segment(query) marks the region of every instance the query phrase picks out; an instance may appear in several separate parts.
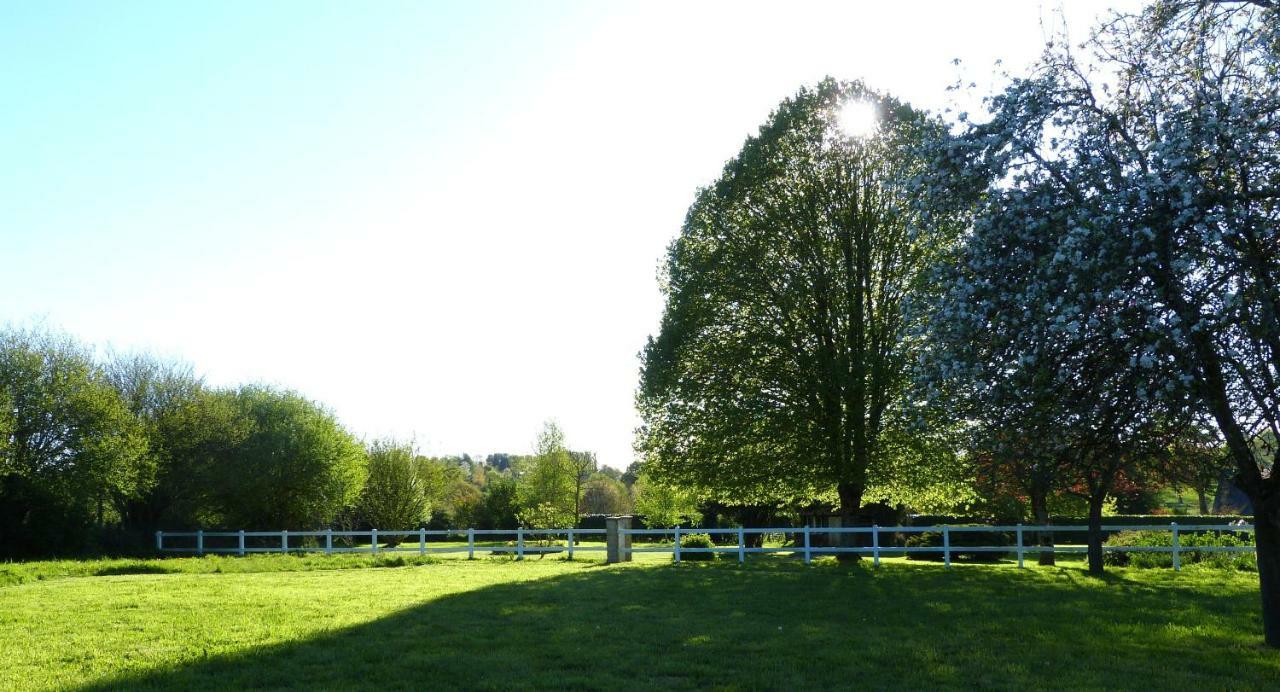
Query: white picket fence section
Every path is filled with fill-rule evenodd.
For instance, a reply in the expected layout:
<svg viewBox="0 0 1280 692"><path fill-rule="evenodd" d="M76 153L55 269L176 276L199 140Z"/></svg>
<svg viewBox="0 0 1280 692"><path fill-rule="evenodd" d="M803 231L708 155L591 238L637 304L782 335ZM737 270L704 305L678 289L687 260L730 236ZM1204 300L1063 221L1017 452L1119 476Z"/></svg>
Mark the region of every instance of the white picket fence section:
<svg viewBox="0 0 1280 692"><path fill-rule="evenodd" d="M784 552L801 555L807 565L816 556L843 553L852 553L871 556L876 567L882 556L915 553L942 553L945 566L950 567L955 553L996 552L1015 553L1018 567L1024 567L1025 555L1043 552L1084 554L1088 547L1081 545L1042 546L1026 543L1026 533L1087 532L1089 527L1076 525L908 526L866 527L737 528L719 529L634 529L627 532L632 535L672 535L674 546L632 547L631 552L670 552L678 563L682 553L736 553L740 564L747 554ZM1171 546L1103 546L1104 553L1117 551L1171 553L1174 570L1181 568L1181 555L1190 552L1211 552L1254 553L1253 546L1180 546L1179 534L1211 532L1253 532L1251 524L1205 525L1170 525L1107 525L1102 527L1107 534L1123 531L1171 531ZM1011 532L1015 537L1015 545L989 546L951 546L951 534L964 532ZM691 548L679 546L682 532L714 535L737 534L737 546L719 546L712 548ZM881 536L928 532L941 534L942 546L911 547L881 544ZM871 546L814 546L811 541L814 534L870 534ZM749 534L790 534L795 536L794 546L748 547L744 537Z"/></svg>
<svg viewBox="0 0 1280 692"><path fill-rule="evenodd" d="M1023 568L1025 555L1048 551L1059 553L1085 553L1087 548L1081 545L1058 545L1047 547L1026 543L1027 534L1089 531L1087 526L1064 525L1018 525L982 526L910 526L824 527L620 529L619 534L671 543L641 543L631 547L630 540L624 541L628 553L669 553L677 564L688 553L734 553L741 564L748 554L789 553L802 557L806 565L816 556L852 553L871 556L876 567L883 556L917 552L942 553L944 565L950 567L955 553L996 552L1015 553L1018 566ZM606 535L607 529L519 529L511 530L467 530L353 531L232 531L156 532L156 550L164 552L215 553L230 554L307 552L352 553L414 552L422 555L438 553L497 554L512 555L521 560L528 554L565 553L572 559L576 552L605 552L606 546L579 544L581 538ZM1175 522L1167 525L1147 525L1103 526L1104 532L1170 530L1171 546L1103 546L1104 551L1171 553L1174 570L1180 569L1182 555L1191 552L1254 553L1253 546L1181 546L1179 536L1191 533L1220 532L1253 532L1252 524L1179 525ZM951 535L964 532L1001 532L1015 535L1014 545L995 546L952 546ZM883 538L905 533L941 533L941 547L910 547L881 543ZM691 533L736 537L736 545L719 545L709 548L682 547L680 540ZM815 545L814 536L838 536L842 534L869 534L870 546ZM791 536L793 545L766 547L747 546L746 536L756 534ZM428 538L449 539L466 537L466 546L430 546ZM565 545L539 545L537 537L564 537ZM246 539L280 539L277 546L248 545ZM165 539L195 539L192 545L174 546ZM336 545L334 539L350 538L352 545ZM234 546L222 544L218 539L237 539ZM477 537L483 544L503 540L504 545L477 545ZM504 537L514 537L513 545L506 545ZM397 545L381 545L394 538ZM368 545L356 545L358 540L368 540ZM316 538L314 542L299 539Z"/></svg>
<svg viewBox="0 0 1280 692"><path fill-rule="evenodd" d="M578 541L582 536L605 535L605 529L518 529L512 530L417 530L389 531L374 529L366 531L344 531L328 529L317 531L220 531L156 532L156 550L166 552L192 552L198 554L225 554L322 552L326 554L408 552L424 555L431 553L467 553L473 559L477 553L514 554L521 559L527 554L567 552L571 559L576 552L606 551L603 546L579 546ZM528 537L566 535L566 546L547 546L529 543ZM466 546L430 547L428 537L459 538L466 536ZM494 539L511 535L516 539L513 546L478 545L477 540ZM266 547L248 546L246 539L267 538L279 539L279 545ZM368 539L368 545L335 545L335 538L363 539ZM194 539L194 545L178 547L166 544L165 539ZM236 538L236 546L208 545L206 540ZM399 539L396 546L384 545L389 539ZM324 539L313 543L299 540L306 538Z"/></svg>

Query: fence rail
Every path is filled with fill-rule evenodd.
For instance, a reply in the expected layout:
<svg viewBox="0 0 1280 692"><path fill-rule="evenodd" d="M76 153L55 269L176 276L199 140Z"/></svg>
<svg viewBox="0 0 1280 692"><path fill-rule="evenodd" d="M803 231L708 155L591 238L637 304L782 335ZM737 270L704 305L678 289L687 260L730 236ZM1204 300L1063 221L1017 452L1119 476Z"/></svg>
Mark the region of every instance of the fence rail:
<svg viewBox="0 0 1280 692"><path fill-rule="evenodd" d="M1086 553L1087 548L1079 545L1042 545L1026 542L1028 533L1035 535L1087 531L1087 526L1028 525L960 526L869 526L861 527L691 528L649 529L618 528L625 554L638 553L670 553L674 562L681 562L683 554L706 553L736 554L740 563L750 554L788 553L802 557L806 565L816 556L844 554L870 555L877 567L882 557L923 553L940 553L947 568L955 555L986 552L1015 553L1018 566L1023 568L1025 555L1049 551L1066 554ZM502 554L522 559L528 554L566 553L572 559L576 552L606 552L605 546L580 544L580 539L607 535L607 529L520 529L365 531L321 530L305 531L156 531L156 549L162 552L232 554L322 552L327 554L348 553L416 552L421 555L437 553ZM1253 553L1253 546L1182 546L1180 536L1210 532L1253 532L1251 524L1180 525L1175 522L1167 525L1109 525L1102 528L1107 534L1123 531L1170 531L1170 546L1103 546L1103 551L1170 553L1174 569L1180 569L1182 555L1189 553ZM1004 533L1014 536L1014 545L952 545L951 534L968 532ZM703 547L682 547L682 538L692 533L736 537L736 543ZM940 533L941 546L898 546L900 534ZM791 544L779 546L748 545L746 537L766 534L791 536ZM871 545L825 545L848 535L867 535ZM428 538L446 540L466 538L466 545L430 546ZM631 537L664 542L631 546ZM495 537L510 537L514 540L493 546ZM225 545L220 539L236 538L235 546ZM252 546L247 539L269 539L271 546L255 540ZM173 539L192 539L181 545L172 545ZM357 539L367 539L368 545L359 545ZM565 545L553 543L562 537Z"/></svg>

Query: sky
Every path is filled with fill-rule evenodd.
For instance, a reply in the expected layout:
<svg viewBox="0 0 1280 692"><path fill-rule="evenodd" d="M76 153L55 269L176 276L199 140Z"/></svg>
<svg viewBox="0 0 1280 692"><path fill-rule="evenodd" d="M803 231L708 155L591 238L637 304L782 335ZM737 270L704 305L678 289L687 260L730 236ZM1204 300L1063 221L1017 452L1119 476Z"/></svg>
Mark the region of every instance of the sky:
<svg viewBox="0 0 1280 692"><path fill-rule="evenodd" d="M295 389L329 407L360 436L411 438L429 454L526 453L546 419L557 419L573 448L595 450L601 462L621 469L631 462L640 351L662 315L657 270L698 188L710 183L781 100L825 76L862 81L921 107L940 111L959 97L945 89L959 77L982 93L997 84L993 64L1016 73L1037 55L1059 14L1079 38L1115 1L859 2L252 2L49 2L0 4L0 323L53 326L104 349L143 350L188 362L212 384L262 383Z"/></svg>

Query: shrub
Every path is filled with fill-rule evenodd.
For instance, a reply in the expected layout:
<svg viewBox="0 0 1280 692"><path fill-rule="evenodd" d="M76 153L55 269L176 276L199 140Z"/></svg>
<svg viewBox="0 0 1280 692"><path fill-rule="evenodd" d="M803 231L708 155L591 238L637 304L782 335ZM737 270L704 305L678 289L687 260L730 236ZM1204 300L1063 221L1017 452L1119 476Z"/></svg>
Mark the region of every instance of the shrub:
<svg viewBox="0 0 1280 692"><path fill-rule="evenodd" d="M686 534L682 535L680 544L682 549L681 559L695 561L709 561L715 559L716 554L711 552L685 552L683 551L690 548L701 549L710 549L716 547L710 535L706 534Z"/></svg>
<svg viewBox="0 0 1280 692"><path fill-rule="evenodd" d="M1008 556L1008 551L964 551L963 547L1001 547L1010 545L1009 537L1004 532L990 531L950 531L949 538L952 560L960 559L977 562L996 562ZM904 545L911 548L938 547L938 551L909 552L906 559L915 560L941 561L945 558L942 550L943 538L941 532L925 532L908 536Z"/></svg>
<svg viewBox="0 0 1280 692"><path fill-rule="evenodd" d="M1256 556L1251 553L1206 552L1193 550L1198 547L1241 547L1253 545L1252 536L1246 533L1225 532L1221 533L1187 533L1179 535L1180 559L1183 565L1197 564L1212 568L1256 571ZM1116 566L1129 566L1139 568L1172 568L1172 553L1117 550L1109 550L1104 555L1104 564ZM1172 531L1123 531L1112 535L1105 542L1105 546L1148 547L1158 547L1167 548L1172 546Z"/></svg>

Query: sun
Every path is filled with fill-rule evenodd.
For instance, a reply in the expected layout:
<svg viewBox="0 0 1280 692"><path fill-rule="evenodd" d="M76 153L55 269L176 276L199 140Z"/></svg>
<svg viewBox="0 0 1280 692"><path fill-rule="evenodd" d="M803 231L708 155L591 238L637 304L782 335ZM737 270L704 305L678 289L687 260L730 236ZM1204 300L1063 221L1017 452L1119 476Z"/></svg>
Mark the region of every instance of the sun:
<svg viewBox="0 0 1280 692"><path fill-rule="evenodd" d="M854 138L863 138L874 134L879 124L879 119L876 106L873 102L865 100L852 100L843 105L838 115L838 127L847 136Z"/></svg>

